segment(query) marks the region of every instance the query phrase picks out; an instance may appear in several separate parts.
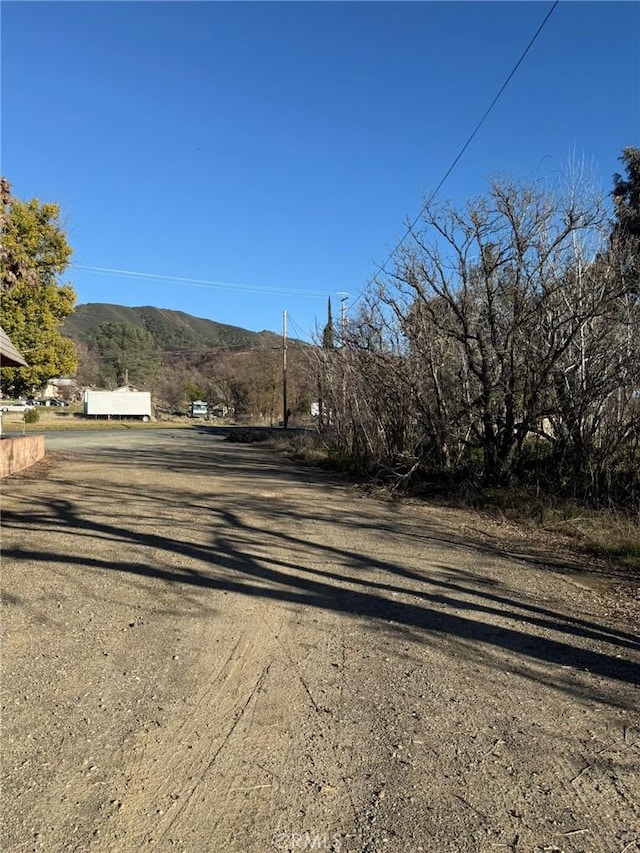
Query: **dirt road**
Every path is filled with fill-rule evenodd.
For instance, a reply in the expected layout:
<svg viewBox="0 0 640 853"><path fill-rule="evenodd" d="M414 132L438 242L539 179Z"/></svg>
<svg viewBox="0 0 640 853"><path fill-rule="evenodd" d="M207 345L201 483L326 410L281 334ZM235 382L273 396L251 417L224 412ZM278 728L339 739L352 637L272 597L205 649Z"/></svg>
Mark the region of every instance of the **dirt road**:
<svg viewBox="0 0 640 853"><path fill-rule="evenodd" d="M465 853L473 851L619 853L640 850L640 641L629 598L625 611L608 591L564 572L558 560L505 556L473 513L377 501L256 446L234 446L202 433L130 433L55 452L50 462L3 483L3 851L188 851L192 853L265 853L314 849L365 853Z"/></svg>

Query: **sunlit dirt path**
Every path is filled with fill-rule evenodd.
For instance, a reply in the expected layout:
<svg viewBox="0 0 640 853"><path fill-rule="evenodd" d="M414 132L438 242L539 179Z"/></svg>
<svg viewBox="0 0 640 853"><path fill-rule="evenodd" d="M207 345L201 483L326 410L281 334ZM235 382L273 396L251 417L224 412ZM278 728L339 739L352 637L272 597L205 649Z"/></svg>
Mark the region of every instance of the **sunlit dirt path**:
<svg viewBox="0 0 640 853"><path fill-rule="evenodd" d="M467 512L378 501L259 447L231 445L208 434L129 432L57 452L43 465L2 483L3 595L3 851L189 851L193 853L264 853L315 849L375 853L526 851L621 853L640 849L640 644L636 625L618 614L606 591L580 587L550 565L505 555L479 542Z"/></svg>

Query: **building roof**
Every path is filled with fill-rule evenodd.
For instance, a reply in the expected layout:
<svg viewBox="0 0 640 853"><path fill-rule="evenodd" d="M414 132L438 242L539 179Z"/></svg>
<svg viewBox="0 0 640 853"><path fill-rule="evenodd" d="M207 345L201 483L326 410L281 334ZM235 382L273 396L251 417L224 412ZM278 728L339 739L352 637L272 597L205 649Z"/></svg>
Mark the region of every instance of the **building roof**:
<svg viewBox="0 0 640 853"><path fill-rule="evenodd" d="M0 326L0 367L18 367L27 366L27 362L15 347L4 330Z"/></svg>
<svg viewBox="0 0 640 853"><path fill-rule="evenodd" d="M59 388L64 387L77 387L77 380L70 378L53 378L48 381L48 385Z"/></svg>

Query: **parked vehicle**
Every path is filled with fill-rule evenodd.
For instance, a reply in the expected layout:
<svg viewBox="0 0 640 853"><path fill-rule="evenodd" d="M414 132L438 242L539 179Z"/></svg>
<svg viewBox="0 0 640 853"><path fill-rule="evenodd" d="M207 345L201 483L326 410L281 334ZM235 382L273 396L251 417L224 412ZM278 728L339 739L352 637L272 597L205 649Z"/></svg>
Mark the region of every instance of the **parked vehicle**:
<svg viewBox="0 0 640 853"><path fill-rule="evenodd" d="M32 403L37 406L50 407L64 407L69 405L67 402L56 398L39 398L26 401Z"/></svg>
<svg viewBox="0 0 640 853"><path fill-rule="evenodd" d="M0 411L5 412L25 412L34 408L34 405L25 401L12 402L8 401L3 401L0 405Z"/></svg>
<svg viewBox="0 0 640 853"><path fill-rule="evenodd" d="M147 422L151 417L151 397L150 392L129 391L85 391L83 401L83 413L88 416L99 417L114 417L137 418Z"/></svg>
<svg viewBox="0 0 640 853"><path fill-rule="evenodd" d="M208 417L208 403L200 400L196 400L191 403L190 410L190 417L195 418L204 417Z"/></svg>

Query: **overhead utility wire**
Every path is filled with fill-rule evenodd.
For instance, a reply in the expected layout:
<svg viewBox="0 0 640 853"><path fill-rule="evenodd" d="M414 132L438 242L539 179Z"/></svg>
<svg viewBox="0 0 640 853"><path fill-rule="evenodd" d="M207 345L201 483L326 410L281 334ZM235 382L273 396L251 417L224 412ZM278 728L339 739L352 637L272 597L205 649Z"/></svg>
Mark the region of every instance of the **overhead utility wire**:
<svg viewBox="0 0 640 853"><path fill-rule="evenodd" d="M93 273L134 278L162 283L181 283L189 286L216 289L225 289L243 292L288 295L317 299L326 299L327 291L313 290L304 290L292 288L261 287L214 280L206 280L117 269L71 264L73 268Z"/></svg>
<svg viewBox="0 0 640 853"><path fill-rule="evenodd" d="M304 336L308 334L308 330L304 330L296 321L288 311L288 320L293 329L300 337L301 340Z"/></svg>
<svg viewBox="0 0 640 853"><path fill-rule="evenodd" d="M432 202L480 129L505 90L548 21L560 1L555 0L542 22L522 53L506 79L481 118L438 184L425 203L421 207L419 212L410 223L402 236L371 278L367 281L365 288L373 283L379 273L383 271L387 264L407 238L425 211ZM364 288L349 308L350 311L364 295Z"/></svg>
<svg viewBox="0 0 640 853"><path fill-rule="evenodd" d="M252 344L222 345L192 349L187 348L161 351L165 355L187 355L191 354L202 355L209 355L213 353L220 353L224 354L232 351L238 354L245 354L253 352L267 352L274 349L281 349L280 345L275 348L272 344ZM298 348L303 349L312 346L305 341L289 338L288 343L289 348ZM277 338L277 333L272 333Z"/></svg>
<svg viewBox="0 0 640 853"><path fill-rule="evenodd" d="M304 341L299 340L296 348L299 353L301 353L307 365L312 367L314 370L317 366L317 355L316 353L317 347ZM307 334L292 317L288 313L288 319L295 331L303 336ZM291 339L288 344L291 345Z"/></svg>

